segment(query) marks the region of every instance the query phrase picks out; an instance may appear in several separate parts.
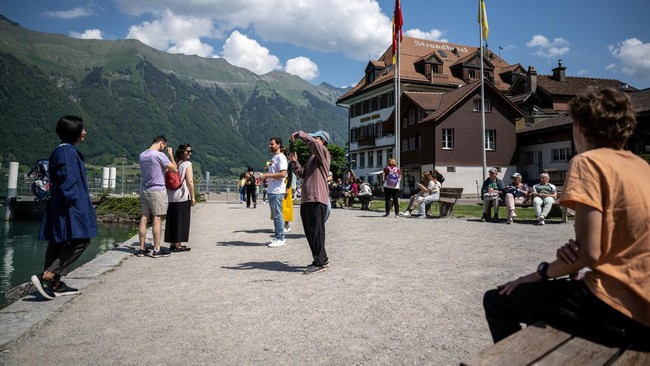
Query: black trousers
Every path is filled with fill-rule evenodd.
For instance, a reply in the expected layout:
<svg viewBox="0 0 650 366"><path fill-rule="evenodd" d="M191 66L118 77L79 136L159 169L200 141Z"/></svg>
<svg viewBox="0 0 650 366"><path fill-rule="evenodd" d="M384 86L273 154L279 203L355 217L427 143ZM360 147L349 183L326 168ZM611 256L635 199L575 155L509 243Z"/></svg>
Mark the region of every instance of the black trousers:
<svg viewBox="0 0 650 366"><path fill-rule="evenodd" d="M250 207L251 202L251 198L254 205L255 203L256 205L257 195L257 191L253 190L246 190L246 201L247 205L246 206L247 208Z"/></svg>
<svg viewBox="0 0 650 366"><path fill-rule="evenodd" d="M54 243L56 242L49 242L46 251L44 269L49 272L55 273L55 278L57 279L68 274L71 270L70 266L78 259L90 243L90 238L83 238L81 239L74 239L64 242Z"/></svg>
<svg viewBox="0 0 650 366"><path fill-rule="evenodd" d="M395 189L384 187L385 203L385 212L387 215L390 214L391 202L393 203L396 216L397 215L399 215L399 196L398 198L399 189Z"/></svg>
<svg viewBox="0 0 650 366"><path fill-rule="evenodd" d="M319 202L300 203L300 214L303 225L304 231L312 253L313 259L312 265L318 266L322 266L326 263L328 263L328 259L325 248L325 218L328 210L328 206Z"/></svg>
<svg viewBox="0 0 650 366"><path fill-rule="evenodd" d="M634 343L638 349L650 349L650 328L628 317L609 306L593 295L583 282L564 279L549 281L542 281L520 285L509 295L500 295L496 289L485 293L483 303L489 328L495 343L521 329L520 323L530 324L541 321L559 330L599 343L612 347L620 347Z"/></svg>

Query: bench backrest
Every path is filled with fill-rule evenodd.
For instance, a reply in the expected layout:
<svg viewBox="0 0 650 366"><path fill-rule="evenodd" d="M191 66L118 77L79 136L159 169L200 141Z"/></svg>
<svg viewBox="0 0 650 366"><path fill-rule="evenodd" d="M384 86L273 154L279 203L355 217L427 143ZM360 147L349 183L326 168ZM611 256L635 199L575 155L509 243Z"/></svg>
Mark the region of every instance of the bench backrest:
<svg viewBox="0 0 650 366"><path fill-rule="evenodd" d="M440 190L440 197L443 198L449 198L460 199L462 195L463 189L464 188L452 188L442 187Z"/></svg>

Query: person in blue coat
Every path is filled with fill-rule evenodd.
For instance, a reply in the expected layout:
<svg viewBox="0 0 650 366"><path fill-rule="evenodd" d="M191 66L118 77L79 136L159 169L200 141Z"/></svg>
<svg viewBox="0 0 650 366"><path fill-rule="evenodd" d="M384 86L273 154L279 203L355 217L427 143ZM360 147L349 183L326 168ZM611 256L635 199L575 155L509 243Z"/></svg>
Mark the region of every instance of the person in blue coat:
<svg viewBox="0 0 650 366"><path fill-rule="evenodd" d="M79 291L66 285L60 278L70 273L70 265L77 260L90 243L90 238L97 236L97 227L96 214L89 195L84 158L74 145L85 140L86 133L83 121L80 117L72 116L64 116L57 122L56 131L62 141L49 157L49 175L51 183L51 196L47 203L46 210L41 225L38 239L48 241L45 258L44 273L31 276L31 281L42 296L51 300L57 296L75 294Z"/></svg>

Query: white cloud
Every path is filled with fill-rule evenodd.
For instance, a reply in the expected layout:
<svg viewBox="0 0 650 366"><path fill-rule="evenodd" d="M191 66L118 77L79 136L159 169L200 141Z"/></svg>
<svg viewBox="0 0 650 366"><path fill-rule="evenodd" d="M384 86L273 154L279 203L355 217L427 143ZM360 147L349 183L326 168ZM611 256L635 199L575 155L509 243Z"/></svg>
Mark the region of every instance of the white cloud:
<svg viewBox="0 0 650 366"><path fill-rule="evenodd" d="M309 81L317 78L319 74L319 70L317 65L312 61L308 58L302 56L291 59L289 59L286 63L285 71L290 74L296 75L305 80Z"/></svg>
<svg viewBox="0 0 650 366"><path fill-rule="evenodd" d="M442 38L445 32L441 31L437 29L433 29L428 32L421 31L420 29L410 29L403 33L410 37L418 38L427 40L445 42L450 42L446 39Z"/></svg>
<svg viewBox="0 0 650 366"><path fill-rule="evenodd" d="M585 69L580 69L577 73L577 75L585 75L589 74L589 70Z"/></svg>
<svg viewBox="0 0 650 366"><path fill-rule="evenodd" d="M636 38L630 38L620 43L615 46L611 45L608 47L613 57L618 58L622 65L621 71L627 75L642 80L646 81L650 80L650 43L644 43ZM616 68L610 65L606 69L611 70Z"/></svg>
<svg viewBox="0 0 650 366"><path fill-rule="evenodd" d="M537 51L534 52L535 55L546 58L555 58L564 55L570 51L569 45L570 45L569 41L561 37L553 39L553 41L551 41L546 37L542 35L535 35L526 45L527 47L532 48L537 48Z"/></svg>
<svg viewBox="0 0 650 366"><path fill-rule="evenodd" d="M131 26L126 37L136 39L154 48L172 53L176 53L195 54L204 57L208 57L213 56L213 47L201 41L201 37L211 37L214 31L214 27L210 19L202 17L179 16L166 9L157 20L150 21L146 21L138 25Z"/></svg>
<svg viewBox="0 0 650 366"><path fill-rule="evenodd" d="M282 42L323 52L339 52L351 58L362 61L375 59L391 45L391 16L383 14L376 0L289 0L279 1L257 0L236 1L226 0L115 0L122 11L132 15L151 14L156 18L167 11L189 18L207 18L218 24L218 29L214 29L213 36L229 34L235 29L244 30L262 41Z"/></svg>
<svg viewBox="0 0 650 366"><path fill-rule="evenodd" d="M278 57L271 55L268 49L262 46L256 41L249 38L235 30L225 42L223 48L223 54L225 59L230 63L237 66L245 68L259 75L261 75L280 68L280 63Z"/></svg>
<svg viewBox="0 0 650 366"><path fill-rule="evenodd" d="M93 15L93 11L87 8L78 7L70 10L48 11L41 14L47 17L63 19L71 19Z"/></svg>
<svg viewBox="0 0 650 366"><path fill-rule="evenodd" d="M616 68L616 64L610 64L606 66L605 69L608 70L615 70Z"/></svg>
<svg viewBox="0 0 650 366"><path fill-rule="evenodd" d="M99 40L103 39L101 30L97 29L87 29L89 30L85 30L83 33L73 32L74 31L69 32L70 37L74 38L83 39L99 39Z"/></svg>

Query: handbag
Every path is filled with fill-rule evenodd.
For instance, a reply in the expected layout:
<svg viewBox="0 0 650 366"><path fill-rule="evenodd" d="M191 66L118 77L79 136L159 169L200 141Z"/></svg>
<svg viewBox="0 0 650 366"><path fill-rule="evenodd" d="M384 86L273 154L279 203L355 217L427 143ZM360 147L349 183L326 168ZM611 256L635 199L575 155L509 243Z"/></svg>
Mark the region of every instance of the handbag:
<svg viewBox="0 0 650 366"><path fill-rule="evenodd" d="M166 189L171 190L176 190L180 188L182 184L180 175L176 172L172 172L168 170L168 171L165 172L165 185Z"/></svg>

